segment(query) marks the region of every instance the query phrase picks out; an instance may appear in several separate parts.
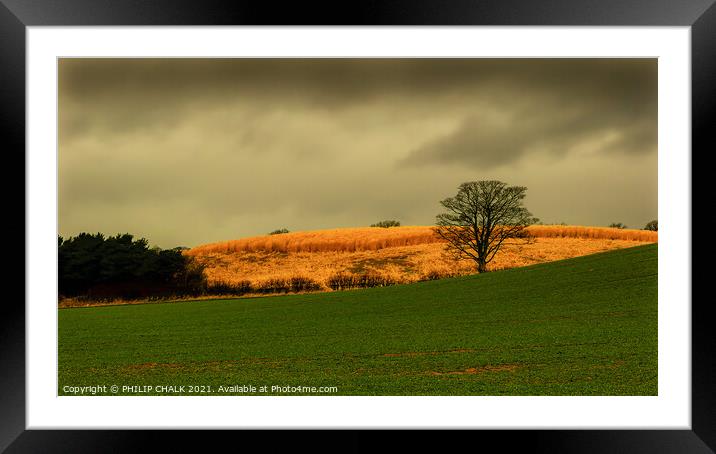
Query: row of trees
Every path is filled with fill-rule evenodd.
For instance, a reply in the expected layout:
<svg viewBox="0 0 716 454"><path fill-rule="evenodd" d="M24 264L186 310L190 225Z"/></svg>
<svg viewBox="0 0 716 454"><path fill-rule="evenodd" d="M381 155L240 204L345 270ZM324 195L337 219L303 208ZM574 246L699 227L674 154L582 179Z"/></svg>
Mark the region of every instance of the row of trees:
<svg viewBox="0 0 716 454"><path fill-rule="evenodd" d="M658 222L657 220L653 220L649 222L648 222L642 230L653 231L658 231ZM618 223L613 223L608 226L611 228L626 229L629 227L628 226L620 222Z"/></svg>
<svg viewBox="0 0 716 454"><path fill-rule="evenodd" d="M58 237L58 278L59 294L64 297L77 296L86 296L92 298L102 298L119 297L126 298L185 295L194 295L200 293L206 285L203 269L189 257L182 254L183 247L165 250L158 248L150 248L146 238L136 239L130 234L122 234L106 237L100 233L94 234L82 233L77 236L66 239Z"/></svg>

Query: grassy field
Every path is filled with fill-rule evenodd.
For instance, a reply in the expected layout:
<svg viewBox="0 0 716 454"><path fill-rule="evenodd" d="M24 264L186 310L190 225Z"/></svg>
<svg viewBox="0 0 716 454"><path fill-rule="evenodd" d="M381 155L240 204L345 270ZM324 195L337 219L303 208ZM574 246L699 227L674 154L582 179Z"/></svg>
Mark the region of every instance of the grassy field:
<svg viewBox="0 0 716 454"><path fill-rule="evenodd" d="M119 394L134 394L122 386L151 386L148 395L193 394L192 385L207 394L239 394L246 389L219 387L256 386L255 395L285 394L272 386L337 387L331 395L657 395L657 244L653 244L492 273L374 289L244 299L67 309L59 309L59 395L71 394L72 386L107 385L99 394L113 394L109 386L119 385ZM172 385L174 389L157 388ZM316 391L301 394L322 394Z"/></svg>

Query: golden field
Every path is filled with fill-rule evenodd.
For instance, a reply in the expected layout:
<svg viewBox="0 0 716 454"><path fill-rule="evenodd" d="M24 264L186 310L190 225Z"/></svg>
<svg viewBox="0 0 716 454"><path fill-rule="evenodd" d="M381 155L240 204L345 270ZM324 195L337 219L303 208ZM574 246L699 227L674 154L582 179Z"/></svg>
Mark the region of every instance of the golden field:
<svg viewBox="0 0 716 454"><path fill-rule="evenodd" d="M475 266L472 260L455 260L444 252L445 245L429 226L383 228L353 228L298 232L247 238L199 246L185 252L204 266L209 283L223 283L233 285L249 281L252 287L258 287L273 280L289 280L296 277L304 277L313 280L324 290L328 290L330 279L337 275L366 275L381 276L393 283L407 283L430 279L475 273ZM518 240L504 246L488 266L488 270L499 270L568 258L659 241L657 232L639 230L592 227L535 225L526 229L533 238L529 241Z"/></svg>

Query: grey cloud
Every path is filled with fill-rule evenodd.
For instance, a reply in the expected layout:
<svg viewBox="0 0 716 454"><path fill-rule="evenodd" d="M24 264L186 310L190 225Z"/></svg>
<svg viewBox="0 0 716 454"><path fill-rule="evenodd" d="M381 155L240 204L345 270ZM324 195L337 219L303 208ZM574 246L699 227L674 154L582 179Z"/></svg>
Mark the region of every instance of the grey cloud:
<svg viewBox="0 0 716 454"><path fill-rule="evenodd" d="M556 157L562 157L581 146L603 140L603 151L609 154L642 154L656 151L657 131L657 105L656 66L652 61L617 61L612 67L601 61L576 66L573 70L558 74L543 69L536 72L543 78L520 85L507 78L495 85L487 98L489 102L478 111L464 117L451 132L430 139L411 150L399 165L415 166L437 164L454 164L486 169L513 163L536 150ZM510 121L494 117L496 112ZM590 65L593 72L586 72Z"/></svg>
<svg viewBox="0 0 716 454"><path fill-rule="evenodd" d="M654 97L656 84L656 59L291 59L61 59L59 65L61 138L71 139L77 134L95 129L104 134L113 134L160 125L169 128L186 115L216 104L250 105L255 116L297 105L303 108L336 110L383 100L399 103L434 102L442 98L459 102L479 92L481 98L501 102L538 101L547 95L555 104L568 103L575 97L599 103L605 98L616 98L624 105L638 107ZM94 115L88 119L83 113L90 109Z"/></svg>
<svg viewBox="0 0 716 454"><path fill-rule="evenodd" d="M292 59L60 59L61 94L77 98L98 97L106 98L129 97L160 99L166 96L192 98L197 96L223 98L235 95L269 97L312 99L329 104L341 103L389 93L429 93L461 90L467 85L479 85L520 82L522 89L528 90L540 87L572 91L581 87L599 91L607 90L628 97L641 97L655 81L656 59L432 59L428 58L382 59L323 58Z"/></svg>

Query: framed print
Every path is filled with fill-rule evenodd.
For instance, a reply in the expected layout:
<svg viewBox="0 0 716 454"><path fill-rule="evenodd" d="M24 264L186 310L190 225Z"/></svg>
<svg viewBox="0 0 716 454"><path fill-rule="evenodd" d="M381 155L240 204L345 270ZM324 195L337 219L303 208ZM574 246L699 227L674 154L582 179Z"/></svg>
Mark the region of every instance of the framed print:
<svg viewBox="0 0 716 454"><path fill-rule="evenodd" d="M693 215L707 195L693 184L713 111L716 8L707 1L674 6L602 5L597 15L588 2L538 9L526 2L437 5L356 5L353 12L318 15L314 4L272 11L244 1L229 8L117 4L108 9L68 1L63 13L40 3L3 2L3 115L10 126L6 154L21 157L25 171L25 304L5 307L1 444L10 452L95 450L110 442L129 451L150 440L178 447L187 437L171 429L359 429L347 435L353 449L371 446L370 429L476 429L494 441L513 430L516 442L534 450L710 452L715 447L713 334L707 325L708 302L693 295L694 258L705 252L692 248Z"/></svg>

